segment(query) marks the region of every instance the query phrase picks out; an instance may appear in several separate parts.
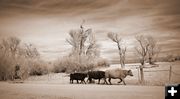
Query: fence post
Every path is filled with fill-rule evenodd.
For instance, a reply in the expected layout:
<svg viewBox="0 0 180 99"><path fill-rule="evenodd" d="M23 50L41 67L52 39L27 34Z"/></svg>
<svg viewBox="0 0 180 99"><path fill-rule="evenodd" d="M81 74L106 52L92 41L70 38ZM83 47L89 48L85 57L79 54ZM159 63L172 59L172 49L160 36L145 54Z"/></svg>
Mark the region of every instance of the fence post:
<svg viewBox="0 0 180 99"><path fill-rule="evenodd" d="M139 72L139 68L137 66L136 70L137 68L138 76L138 81L140 84L140 79Z"/></svg>
<svg viewBox="0 0 180 99"><path fill-rule="evenodd" d="M171 80L171 78L172 66L170 64L169 75L169 84Z"/></svg>
<svg viewBox="0 0 180 99"><path fill-rule="evenodd" d="M140 80L141 84L145 84L144 81L144 70L143 72L144 65L140 65L140 73L141 79Z"/></svg>

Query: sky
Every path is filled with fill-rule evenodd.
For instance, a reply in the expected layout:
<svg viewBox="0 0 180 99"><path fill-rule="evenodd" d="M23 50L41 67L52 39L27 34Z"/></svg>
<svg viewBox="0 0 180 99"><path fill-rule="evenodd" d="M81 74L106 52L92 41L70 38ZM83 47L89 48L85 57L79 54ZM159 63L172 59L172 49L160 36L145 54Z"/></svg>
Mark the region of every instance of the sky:
<svg viewBox="0 0 180 99"><path fill-rule="evenodd" d="M66 41L67 38L69 38L69 31L73 29L78 29L82 22L82 20L85 20L84 27L87 28L91 28L96 37L97 42L100 46L100 52L101 57L107 58L109 60L118 60L118 52L116 44L111 41L107 36L107 33L111 32L118 33L123 40L127 47L127 56L129 59L135 56L135 52L134 47L136 42L134 37L137 35L151 35L157 40L160 47L162 51L162 55L168 54L180 54L180 10L179 11L180 0L0 0L0 39L10 36L15 36L21 39L23 42L32 43L37 47L42 57L47 60L54 60L58 58L62 57L66 55L71 51L71 47Z"/></svg>

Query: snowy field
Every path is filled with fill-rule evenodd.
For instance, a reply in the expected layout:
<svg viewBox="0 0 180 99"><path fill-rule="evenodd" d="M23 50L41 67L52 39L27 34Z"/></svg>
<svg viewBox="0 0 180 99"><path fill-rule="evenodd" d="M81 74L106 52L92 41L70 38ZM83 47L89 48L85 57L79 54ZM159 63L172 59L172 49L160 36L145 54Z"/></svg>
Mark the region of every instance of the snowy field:
<svg viewBox="0 0 180 99"><path fill-rule="evenodd" d="M156 86L163 86L169 83L180 83L180 62L161 62L156 64L158 64L158 66L157 67L149 68L144 68L144 71L145 85ZM51 73L51 74L40 76L34 76L30 77L26 80L23 82L28 83L44 83L61 84L69 84L69 74L61 73ZM137 66L138 68L139 64L127 64L125 68L125 69L129 70L130 68L132 71L134 76L133 77L129 76L127 76L125 80L128 86L129 85L140 85L139 83L139 79L140 75L138 75L138 71ZM98 68L98 70L104 70L116 68L120 68L120 65L111 65L110 67L106 68ZM169 72L170 66L172 66L172 70L170 82L169 79ZM112 79L113 84L118 84L117 82L120 80L116 79ZM102 82L103 84L103 81Z"/></svg>
<svg viewBox="0 0 180 99"><path fill-rule="evenodd" d="M1 82L0 85L0 95L1 99L164 99L164 87L162 86L132 86L126 85L128 86L110 85L99 85L95 84L91 85L73 84L29 84L19 84L5 83Z"/></svg>
<svg viewBox="0 0 180 99"><path fill-rule="evenodd" d="M175 84L176 83L180 83L180 76L178 75L180 72L180 62L164 63L165 62L161 63L156 63L160 65L157 67L149 68L145 68L144 71L156 71L158 72L144 72L145 78L145 85L140 85L138 81L138 72L137 70L138 64L128 64L126 65L126 69L131 69L134 75L133 77L128 76L125 80L127 85L126 86L122 84L117 84L118 80L114 79L112 79L112 84L114 85L109 85L97 84L97 80L94 84L75 84L77 83L71 84L69 82L69 74L61 73L55 73L57 74L52 73L47 75L39 76L33 76L23 81L18 81L14 82L10 81L6 82L0 82L0 95L1 99L103 99L156 99L164 99L165 91L164 85L168 84L169 83ZM171 80L169 82L169 71L157 71L158 70L169 70L171 64L172 68L173 72L171 76ZM103 70L115 68L119 68L121 66L117 65L113 65L107 68L99 68L99 70Z"/></svg>

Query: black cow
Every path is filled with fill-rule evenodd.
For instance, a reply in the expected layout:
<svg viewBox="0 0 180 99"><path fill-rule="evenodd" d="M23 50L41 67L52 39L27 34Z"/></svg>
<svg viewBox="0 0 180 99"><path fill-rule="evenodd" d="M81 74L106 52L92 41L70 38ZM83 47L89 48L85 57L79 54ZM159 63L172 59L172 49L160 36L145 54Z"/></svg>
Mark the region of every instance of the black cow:
<svg viewBox="0 0 180 99"><path fill-rule="evenodd" d="M98 84L99 84L101 79L103 78L104 79L104 83L108 84L107 83L105 76L105 72L103 71L89 71L88 74L88 80L91 84L93 78L94 79L98 79Z"/></svg>
<svg viewBox="0 0 180 99"><path fill-rule="evenodd" d="M77 83L79 83L78 80L81 80L81 83L85 82L83 83L87 84L86 83L84 79L87 77L87 73L71 73L70 76L70 83L73 83L73 80L77 80Z"/></svg>

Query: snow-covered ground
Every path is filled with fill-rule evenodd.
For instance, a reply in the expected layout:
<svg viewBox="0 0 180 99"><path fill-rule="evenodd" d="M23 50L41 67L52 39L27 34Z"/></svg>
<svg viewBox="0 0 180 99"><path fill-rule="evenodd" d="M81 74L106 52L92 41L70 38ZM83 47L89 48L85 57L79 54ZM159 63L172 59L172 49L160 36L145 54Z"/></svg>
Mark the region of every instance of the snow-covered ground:
<svg viewBox="0 0 180 99"><path fill-rule="evenodd" d="M169 83L180 83L180 75L177 74L180 74L180 62L160 62L156 64L158 64L158 67L148 68L144 68L144 71L145 85L158 85L162 86ZM69 84L69 74L61 73L51 73L51 74L40 76L34 76L30 77L26 80L23 82L28 83L44 83L61 84ZM137 64L126 64L126 65L125 69L132 70L134 76L133 77L129 76L127 76L125 80L128 85L139 85L139 80L140 74L139 76L137 67L139 66L138 62ZM116 65L111 65L110 67L106 68L98 68L98 70L104 70L116 68L120 68L120 65L118 64L114 64ZM171 74L171 79L169 82L169 70L171 65L172 67L172 71L175 72ZM116 83L120 80L116 79L112 79L113 84L118 84ZM149 65L146 66L149 67Z"/></svg>
<svg viewBox="0 0 180 99"><path fill-rule="evenodd" d="M52 73L47 75L39 76L33 76L23 81L18 81L16 82L21 82L23 83L5 82L0 82L0 98L3 99L103 99L156 99L164 99L165 92L164 89L164 85L170 83L174 84L176 83L180 83L180 75L178 75L180 72L180 62L160 62L158 67L149 68L145 68L144 70L145 80L145 85L141 86L138 82L138 73L137 68L139 64L127 64L125 68L126 69L131 69L134 75L133 77L128 76L125 80L127 85L126 86L122 84L117 84L118 80L112 79L112 81L113 85L93 84L69 84L69 74L61 73ZM175 72L171 74L171 80L169 83L169 72L167 71L156 71L158 70L169 70L171 64L172 68L172 71ZM120 66L118 65L113 65L107 68L100 68L98 69L103 70L115 68L120 68ZM148 71L154 71L156 72L146 72Z"/></svg>
<svg viewBox="0 0 180 99"><path fill-rule="evenodd" d="M164 99L165 92L164 89L166 89L162 86L132 86L126 85L128 86L110 85L102 85L92 84L94 85L88 84L42 84L34 84L30 83L22 84L15 84L4 82L6 83L0 82L0 98L3 99Z"/></svg>

